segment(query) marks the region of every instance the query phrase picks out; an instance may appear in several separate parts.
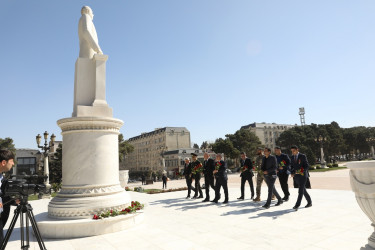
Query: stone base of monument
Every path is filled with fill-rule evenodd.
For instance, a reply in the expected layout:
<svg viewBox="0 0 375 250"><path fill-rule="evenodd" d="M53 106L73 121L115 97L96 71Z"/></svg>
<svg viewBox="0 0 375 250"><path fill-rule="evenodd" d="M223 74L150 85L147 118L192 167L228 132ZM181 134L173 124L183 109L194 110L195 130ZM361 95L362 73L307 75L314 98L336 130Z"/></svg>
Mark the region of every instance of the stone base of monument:
<svg viewBox="0 0 375 250"><path fill-rule="evenodd" d="M85 237L100 235L122 231L130 228L143 222L144 218L144 214L143 210L133 214L123 215L101 219L95 220L91 218L82 219L74 220L59 220L48 217L47 213L38 216L38 226L43 238L48 238L67 239Z"/></svg>

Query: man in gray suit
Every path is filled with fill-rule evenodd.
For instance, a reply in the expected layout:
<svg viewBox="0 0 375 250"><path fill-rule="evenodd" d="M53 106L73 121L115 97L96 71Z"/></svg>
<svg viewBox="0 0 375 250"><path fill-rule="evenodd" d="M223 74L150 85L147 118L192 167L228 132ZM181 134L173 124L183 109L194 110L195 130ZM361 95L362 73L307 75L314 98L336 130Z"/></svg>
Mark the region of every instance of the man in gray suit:
<svg viewBox="0 0 375 250"><path fill-rule="evenodd" d="M264 156L262 160L262 163L261 168L264 174L265 180L268 187L268 196L266 204L263 207L267 209L270 207L271 202L272 194L274 194L278 200L278 203L274 206L278 206L282 204L283 202L280 196L276 190L275 187L275 183L277 176L277 160L275 156L271 154L271 149L269 148L265 148L264 151Z"/></svg>

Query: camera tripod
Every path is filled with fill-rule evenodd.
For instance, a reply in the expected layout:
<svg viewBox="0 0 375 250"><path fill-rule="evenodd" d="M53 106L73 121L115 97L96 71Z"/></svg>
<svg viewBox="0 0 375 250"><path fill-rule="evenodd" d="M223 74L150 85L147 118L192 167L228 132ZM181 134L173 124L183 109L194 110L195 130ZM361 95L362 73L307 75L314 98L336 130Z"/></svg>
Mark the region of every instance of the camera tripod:
<svg viewBox="0 0 375 250"><path fill-rule="evenodd" d="M27 199L21 199L19 204L15 210L13 218L4 239L1 245L0 250L5 250L6 246L11 235L18 218L20 217L21 242L21 249L29 249L30 246L29 241L29 221L30 221L32 228L41 250L46 250L45 246L36 222L33 212L32 213L33 207L28 203ZM24 223L26 222L26 228Z"/></svg>

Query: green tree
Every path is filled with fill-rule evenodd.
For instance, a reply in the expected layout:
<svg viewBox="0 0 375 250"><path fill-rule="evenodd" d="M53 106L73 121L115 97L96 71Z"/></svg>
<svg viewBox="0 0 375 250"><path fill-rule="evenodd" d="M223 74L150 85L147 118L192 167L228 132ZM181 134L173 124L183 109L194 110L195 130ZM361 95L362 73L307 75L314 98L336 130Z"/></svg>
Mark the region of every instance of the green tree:
<svg viewBox="0 0 375 250"><path fill-rule="evenodd" d="M198 144L194 143L193 148L198 149L199 149L199 148Z"/></svg>
<svg viewBox="0 0 375 250"><path fill-rule="evenodd" d="M261 145L261 142L254 132L249 131L251 130L243 129L239 129L241 130L237 130L234 134L227 134L226 136L232 143L234 148L238 151L238 155L235 156L238 157L241 151L246 152L247 155L253 155L258 147Z"/></svg>
<svg viewBox="0 0 375 250"><path fill-rule="evenodd" d="M53 183L57 183L57 184L61 183L62 177L62 143L60 143L56 150L56 151L53 156L53 158L50 164L50 182Z"/></svg>
<svg viewBox="0 0 375 250"><path fill-rule="evenodd" d="M12 139L8 137L3 139L1 137L0 140L0 148L3 149L7 149L11 151L15 154L16 153L16 149L14 144L13 139Z"/></svg>
<svg viewBox="0 0 375 250"><path fill-rule="evenodd" d="M134 146L129 143L129 142L124 140L123 134L121 134L118 136L119 144L119 161L122 162L125 158L126 155L133 152L134 150Z"/></svg>
<svg viewBox="0 0 375 250"><path fill-rule="evenodd" d="M207 149L209 147L209 143L206 141L202 142L202 143L200 147L200 149Z"/></svg>

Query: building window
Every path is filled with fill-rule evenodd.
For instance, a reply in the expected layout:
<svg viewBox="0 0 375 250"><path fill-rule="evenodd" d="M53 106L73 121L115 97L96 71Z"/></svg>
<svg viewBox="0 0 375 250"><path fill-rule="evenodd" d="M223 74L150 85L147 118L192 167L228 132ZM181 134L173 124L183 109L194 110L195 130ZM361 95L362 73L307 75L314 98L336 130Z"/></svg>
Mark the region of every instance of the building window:
<svg viewBox="0 0 375 250"><path fill-rule="evenodd" d="M31 174L35 174L36 172L36 158L34 157L21 157L17 158L17 173L14 174L20 174L25 173L29 175Z"/></svg>

